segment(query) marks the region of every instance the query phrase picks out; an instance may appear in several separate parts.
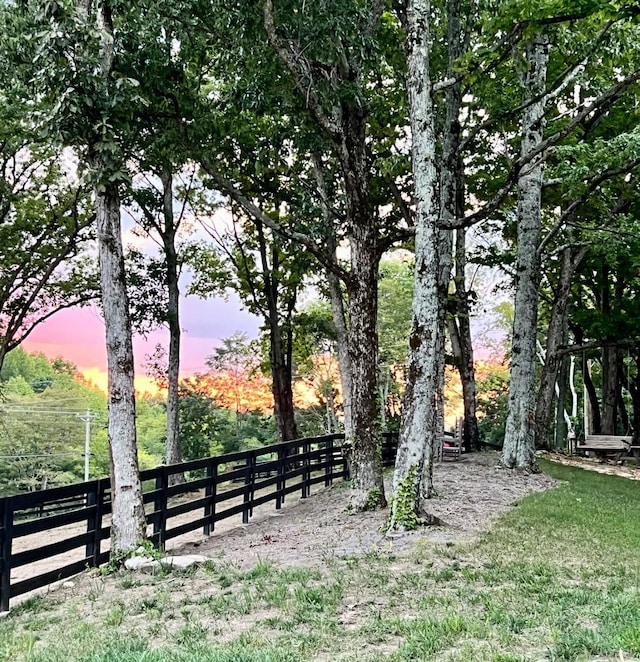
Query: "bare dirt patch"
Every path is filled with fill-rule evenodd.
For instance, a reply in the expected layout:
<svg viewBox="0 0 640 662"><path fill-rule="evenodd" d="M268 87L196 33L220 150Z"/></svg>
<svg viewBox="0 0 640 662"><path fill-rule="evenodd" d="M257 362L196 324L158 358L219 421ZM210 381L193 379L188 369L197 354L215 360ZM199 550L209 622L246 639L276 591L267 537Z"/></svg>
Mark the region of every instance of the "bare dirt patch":
<svg viewBox="0 0 640 662"><path fill-rule="evenodd" d="M546 490L554 486L554 480L543 474L524 474L498 468L498 453L483 453L465 456L458 462L437 463L434 472L434 483L438 496L432 503L432 511L444 524L391 537L384 537L380 532L386 517L386 512L362 513L355 515L348 512L349 489L346 484L337 484L280 512L276 511L257 517L248 524L183 545L177 552L189 553L197 549L200 554L233 562L245 567L253 565L259 560L268 560L286 565L311 563L321 559L361 554L376 550L395 554L410 551L420 539L436 543L453 543L470 541L480 532L487 529L496 517L510 508L516 501L530 493ZM387 474L387 495L391 490L391 475Z"/></svg>

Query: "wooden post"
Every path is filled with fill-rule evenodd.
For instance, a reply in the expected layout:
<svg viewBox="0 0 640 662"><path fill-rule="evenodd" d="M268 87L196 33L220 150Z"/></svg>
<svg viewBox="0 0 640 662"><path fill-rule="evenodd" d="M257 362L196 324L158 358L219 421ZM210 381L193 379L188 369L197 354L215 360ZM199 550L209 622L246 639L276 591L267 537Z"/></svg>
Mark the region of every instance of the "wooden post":
<svg viewBox="0 0 640 662"><path fill-rule="evenodd" d="M154 529L153 533L155 539L157 534L157 541L155 545L158 550L163 552L166 532L166 513L168 502L168 474L166 465L157 468L158 474L156 477L156 492L154 500L154 507L155 513L159 513L159 517L154 518Z"/></svg>
<svg viewBox="0 0 640 662"><path fill-rule="evenodd" d="M98 498L98 481L93 481L92 484L87 484L86 505L87 511L87 535L93 534L86 544L85 553L85 558L89 560L89 565L94 568L95 549L96 539L95 532L98 525L96 513Z"/></svg>
<svg viewBox="0 0 640 662"><path fill-rule="evenodd" d="M1 566L0 579L0 611L8 611L10 602L11 570L12 545L13 529L13 504L9 497L2 500L2 504L0 512L2 516L2 524L0 550L0 562Z"/></svg>
<svg viewBox="0 0 640 662"><path fill-rule="evenodd" d="M247 524L252 511L251 504L252 484L254 480L255 456L255 452L253 452L247 457L245 473L245 488L243 498L244 507L242 511L242 523Z"/></svg>
<svg viewBox="0 0 640 662"><path fill-rule="evenodd" d="M205 496L210 498L205 507L204 516L209 520L204 526L203 535L210 535L215 529L216 498L217 492L218 464L217 458L212 458L207 466L207 483L205 489Z"/></svg>
<svg viewBox="0 0 640 662"><path fill-rule="evenodd" d="M277 510L281 509L285 499L285 494L284 492L286 484L286 446L280 446L278 449L278 457L277 466L278 478L276 487L277 489L276 502L275 506Z"/></svg>
<svg viewBox="0 0 640 662"><path fill-rule="evenodd" d="M334 440L332 436L326 440L325 445L325 465L326 463L325 472L325 487L329 487L332 483L333 461L333 445Z"/></svg>
<svg viewBox="0 0 640 662"><path fill-rule="evenodd" d="M301 493L301 497L304 499L308 497L310 493L310 487L309 483L310 477L310 460L309 456L311 445L309 441L305 441L302 446L303 452L303 467Z"/></svg>

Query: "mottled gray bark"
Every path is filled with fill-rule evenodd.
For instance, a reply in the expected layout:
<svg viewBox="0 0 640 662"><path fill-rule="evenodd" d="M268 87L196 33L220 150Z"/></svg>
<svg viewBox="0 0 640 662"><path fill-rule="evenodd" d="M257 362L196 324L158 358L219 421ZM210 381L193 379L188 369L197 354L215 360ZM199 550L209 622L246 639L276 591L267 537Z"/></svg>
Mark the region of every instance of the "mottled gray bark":
<svg viewBox="0 0 640 662"><path fill-rule="evenodd" d="M138 464L135 417L134 361L121 236L120 200L117 185L107 184L96 188L96 227L98 242L101 290L106 336L108 384L108 435L111 463L111 485L112 505L111 544L112 554L127 553L135 550L147 533Z"/></svg>
<svg viewBox="0 0 640 662"><path fill-rule="evenodd" d="M347 438L351 464L353 490L350 501L354 510L367 510L386 506L380 448L381 440L377 420L376 390L377 382L377 279L379 263L377 246L372 245L371 230L357 225L351 240L351 279L347 288L349 300L349 355L352 369L351 407L352 435Z"/></svg>
<svg viewBox="0 0 640 662"><path fill-rule="evenodd" d="M408 375L393 482L393 499L387 524L387 530L414 528L422 522L434 521L427 509L433 464L433 453L436 434L439 390L439 360L436 352L442 347L442 317L440 311L438 209L436 199L436 142L429 60L431 6L429 0L408 0L405 26L406 34L407 79L412 137L412 165L414 180L416 216L415 261L415 280Z"/></svg>
<svg viewBox="0 0 640 662"><path fill-rule="evenodd" d="M167 437L165 451L165 464L179 464L182 460L179 433L179 377L181 332L179 316L179 271L176 244L176 228L173 203L173 177L170 169L163 169L160 176L163 187L163 225L158 228L163 243L166 265L166 284L168 296L167 319L169 331L169 341L167 383ZM171 485L184 481L184 474L175 474L170 477Z"/></svg>
<svg viewBox="0 0 640 662"><path fill-rule="evenodd" d="M89 163L97 182L95 186L96 222L102 303L105 322L108 383L108 436L111 464L111 498L112 504L111 553L116 555L131 553L146 536L146 525L137 454L135 408L134 365L132 338L121 235L120 199L118 185L109 181L105 161L94 145L89 144ZM100 36L100 74L105 80L110 77L114 57L112 12L108 1L102 0L97 6L97 26ZM82 18L88 19L88 5L82 1L78 7Z"/></svg>
<svg viewBox="0 0 640 662"><path fill-rule="evenodd" d="M540 154L522 168L518 176L517 193L517 251L515 285L516 289L515 299L508 414L501 462L506 467L529 471L538 471L535 457L535 390L536 374L535 370L537 321L540 277L540 267L537 249L540 241L541 213L541 198L543 178L543 162ZM526 70L521 77L526 104L523 112L521 130L521 157L525 159L543 143L545 116L544 112L545 102L544 95L549 55L549 42L545 35L539 34L526 45Z"/></svg>
<svg viewBox="0 0 640 662"><path fill-rule="evenodd" d="M602 406L601 429L602 434L616 434L617 410L618 368L617 352L619 351L615 345L606 345L602 350Z"/></svg>

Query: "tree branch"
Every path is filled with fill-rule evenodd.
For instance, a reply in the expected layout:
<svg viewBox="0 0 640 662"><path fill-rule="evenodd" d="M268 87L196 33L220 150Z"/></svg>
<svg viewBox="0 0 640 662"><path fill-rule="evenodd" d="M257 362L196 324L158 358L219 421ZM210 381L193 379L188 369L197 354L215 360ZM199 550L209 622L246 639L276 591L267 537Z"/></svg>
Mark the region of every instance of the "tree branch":
<svg viewBox="0 0 640 662"><path fill-rule="evenodd" d="M350 279L348 272L332 262L323 248L307 235L284 227L262 211L239 190L235 186L232 182L218 172L216 168L205 159L201 157L200 165L216 184L221 192L225 193L251 216L258 219L266 226L283 237L302 245L324 266L345 282Z"/></svg>
<svg viewBox="0 0 640 662"><path fill-rule="evenodd" d="M321 105L308 64L304 67L305 71L300 67L300 60L296 60L290 50L277 33L274 14L273 0L265 0L263 8L264 26L271 45L293 79L294 85L306 102L307 107L318 124L336 142L340 142L341 134L338 126L332 119L328 117Z"/></svg>
<svg viewBox="0 0 640 662"><path fill-rule="evenodd" d="M539 259L550 242L566 222L574 216L580 206L585 203L603 182L616 176L628 173L640 165L640 157L620 168L610 169L606 170L591 179L587 188L579 198L574 199L560 216L554 225L539 245L536 252Z"/></svg>

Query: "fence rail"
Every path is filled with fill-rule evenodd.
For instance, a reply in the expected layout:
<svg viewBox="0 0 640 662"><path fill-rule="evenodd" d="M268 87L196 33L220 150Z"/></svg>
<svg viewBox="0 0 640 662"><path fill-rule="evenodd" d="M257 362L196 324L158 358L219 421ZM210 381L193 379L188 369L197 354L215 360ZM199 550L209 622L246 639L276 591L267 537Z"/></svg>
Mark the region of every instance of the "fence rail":
<svg viewBox="0 0 640 662"><path fill-rule="evenodd" d="M218 522L240 514L243 524L248 522L255 508L273 501L276 509L280 509L289 495L299 492L301 498L309 498L313 486L330 486L334 480L348 478L348 464L342 452L343 435L336 434L303 439L142 471L141 477L149 537L156 548L163 549L169 540L199 529L210 536ZM109 477L41 491L0 498L0 611L7 611L12 598L70 577L90 567L97 567L109 560L111 497ZM385 465L393 464L397 443L397 434L384 433L382 447L382 458ZM178 475L186 480L175 484L171 478ZM45 562L48 569L37 568Z"/></svg>

